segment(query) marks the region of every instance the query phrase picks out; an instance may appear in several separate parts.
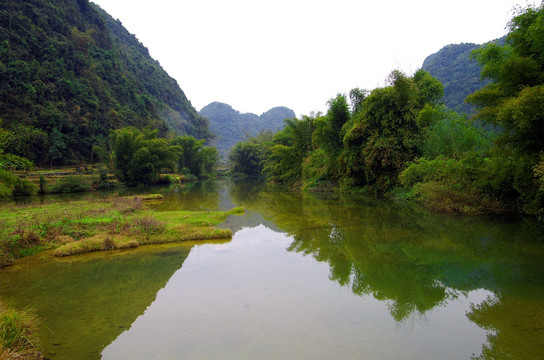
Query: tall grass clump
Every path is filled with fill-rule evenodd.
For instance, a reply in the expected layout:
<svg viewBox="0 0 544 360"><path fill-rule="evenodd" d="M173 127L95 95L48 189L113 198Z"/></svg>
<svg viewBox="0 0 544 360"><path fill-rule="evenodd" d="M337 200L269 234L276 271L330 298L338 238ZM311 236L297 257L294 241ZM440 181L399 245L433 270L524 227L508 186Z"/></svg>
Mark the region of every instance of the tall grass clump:
<svg viewBox="0 0 544 360"><path fill-rule="evenodd" d="M21 311L14 310L7 307L0 303L0 359L40 359L39 351L40 343L37 335L39 322L38 318L34 311L28 309Z"/></svg>
<svg viewBox="0 0 544 360"><path fill-rule="evenodd" d="M131 213L141 209L142 205L142 198L138 196L132 197L119 197L114 199L113 204L113 208L119 212L119 213L124 214Z"/></svg>

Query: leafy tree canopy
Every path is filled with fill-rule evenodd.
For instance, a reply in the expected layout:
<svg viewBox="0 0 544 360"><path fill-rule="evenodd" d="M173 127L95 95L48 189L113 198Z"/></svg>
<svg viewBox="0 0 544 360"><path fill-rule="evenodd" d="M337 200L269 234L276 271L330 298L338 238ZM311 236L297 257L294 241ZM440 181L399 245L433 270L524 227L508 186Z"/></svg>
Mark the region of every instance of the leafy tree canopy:
<svg viewBox="0 0 544 360"><path fill-rule="evenodd" d="M492 43L477 51L473 54L483 68L482 76L493 81L489 85L469 96L467 100L479 107L475 118L500 127L503 131L499 139L501 144L522 156L529 156L536 159L541 151L544 151L544 17L544 4L537 8L529 7L521 10L509 23L510 30L504 46Z"/></svg>
<svg viewBox="0 0 544 360"><path fill-rule="evenodd" d="M148 128L143 132L133 127L129 127L121 129L112 130L110 134L110 140L112 144L114 165L114 172L120 181L130 186L141 184L154 184L158 179L160 172L164 170L174 170L180 151L177 147L169 146L167 140L156 138L157 131L153 131Z"/></svg>
<svg viewBox="0 0 544 360"><path fill-rule="evenodd" d="M426 104L432 105L438 103L442 96L442 85L423 70L419 70L413 77L409 77L396 69L389 76L389 86L373 90L361 105L361 110L348 125L343 141L345 151L339 159L342 165L342 171L347 181L359 186L369 185L377 192L384 192L396 185L398 173L405 167L407 162L412 160L420 154L421 127L417 120L419 112L423 109Z"/></svg>

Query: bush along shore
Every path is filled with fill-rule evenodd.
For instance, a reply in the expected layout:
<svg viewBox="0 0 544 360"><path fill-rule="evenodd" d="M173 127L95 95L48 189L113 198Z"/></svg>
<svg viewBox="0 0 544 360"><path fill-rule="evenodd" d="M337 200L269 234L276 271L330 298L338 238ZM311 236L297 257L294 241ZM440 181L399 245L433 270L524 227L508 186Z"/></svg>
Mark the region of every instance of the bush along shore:
<svg viewBox="0 0 544 360"><path fill-rule="evenodd" d="M228 239L233 235L230 229L215 229L214 226L224 221L228 215L244 213L242 208L235 208L229 211L155 211L146 206L147 202L161 200L162 195L152 195L125 197L114 197L92 201L77 201L66 203L59 203L24 205L12 205L4 204L0 206L0 267L10 265L15 259L47 249L54 249L54 256L66 256L98 251L133 248L145 244L156 244L191 240Z"/></svg>

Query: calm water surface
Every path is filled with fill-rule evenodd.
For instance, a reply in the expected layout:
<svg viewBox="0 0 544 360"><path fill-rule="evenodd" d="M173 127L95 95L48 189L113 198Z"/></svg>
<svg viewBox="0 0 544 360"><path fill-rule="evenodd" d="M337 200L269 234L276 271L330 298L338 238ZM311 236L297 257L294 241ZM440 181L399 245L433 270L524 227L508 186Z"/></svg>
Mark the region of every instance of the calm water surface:
<svg viewBox="0 0 544 360"><path fill-rule="evenodd" d="M46 356L51 359L334 359L542 359L544 352L544 235L541 225L530 219L474 218L431 213L404 203L385 202L358 197L319 196L286 192L257 183L219 182L161 189L166 199L155 206L158 211L185 209L215 210L243 206L247 210L243 216L231 216L222 227L232 228L234 235L231 241L142 247L131 251L94 254L58 260L45 253L23 260L14 266L0 271L0 299L18 308L33 307L43 319L41 334Z"/></svg>

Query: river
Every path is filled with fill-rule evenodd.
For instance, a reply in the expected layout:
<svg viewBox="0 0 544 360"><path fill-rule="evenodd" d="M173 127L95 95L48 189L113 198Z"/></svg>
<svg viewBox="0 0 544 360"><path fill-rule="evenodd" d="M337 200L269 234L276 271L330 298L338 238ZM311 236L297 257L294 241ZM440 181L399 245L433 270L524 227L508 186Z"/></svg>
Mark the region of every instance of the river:
<svg viewBox="0 0 544 360"><path fill-rule="evenodd" d="M165 197L163 203L152 205L159 211L180 210L225 210L242 205L246 210L245 215L229 217L223 226L233 230L233 240L224 242L191 242L55 259L47 252L23 259L13 266L0 271L0 299L16 308L33 307L43 320L40 332L45 356L50 360L95 359L504 359L538 359L544 355L544 234L541 224L528 217L465 217L431 212L405 202L384 201L357 196L295 193L257 182L225 182L198 183L161 189Z"/></svg>

